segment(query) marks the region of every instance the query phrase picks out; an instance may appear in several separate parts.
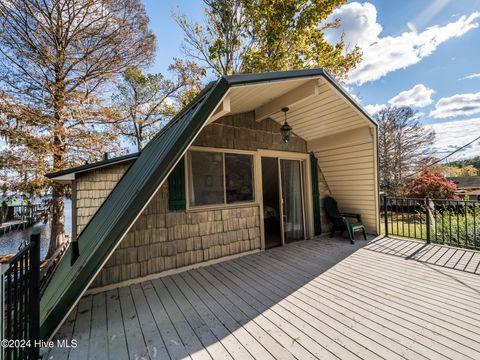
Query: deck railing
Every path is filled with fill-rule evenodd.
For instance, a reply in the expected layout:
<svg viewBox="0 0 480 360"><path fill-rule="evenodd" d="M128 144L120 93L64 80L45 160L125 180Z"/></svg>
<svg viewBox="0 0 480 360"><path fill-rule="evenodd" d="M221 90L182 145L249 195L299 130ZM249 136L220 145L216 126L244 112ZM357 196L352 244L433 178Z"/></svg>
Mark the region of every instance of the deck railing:
<svg viewBox="0 0 480 360"><path fill-rule="evenodd" d="M40 235L31 235L30 242L5 264L1 268L1 327L1 348L0 353L1 359L38 359L38 349L34 341L39 339L39 299L40 249Z"/></svg>
<svg viewBox="0 0 480 360"><path fill-rule="evenodd" d="M476 250L480 249L480 201L419 198L384 197L382 211L382 232L386 235L391 235L422 240L428 243L435 243Z"/></svg>

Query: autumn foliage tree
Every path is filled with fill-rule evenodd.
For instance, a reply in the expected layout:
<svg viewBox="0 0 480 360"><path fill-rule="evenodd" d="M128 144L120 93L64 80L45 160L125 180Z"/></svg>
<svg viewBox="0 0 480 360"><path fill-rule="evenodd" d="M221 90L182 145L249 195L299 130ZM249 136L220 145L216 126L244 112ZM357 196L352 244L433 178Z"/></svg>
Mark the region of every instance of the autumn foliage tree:
<svg viewBox="0 0 480 360"><path fill-rule="evenodd" d="M405 188L405 194L409 197L419 198L428 197L434 199L456 199L456 184L452 181L448 180L445 176L437 172L423 171L419 176L408 182Z"/></svg>
<svg viewBox="0 0 480 360"><path fill-rule="evenodd" d="M480 170L476 168L472 165L467 165L463 167L449 166L445 166L445 171L447 175L448 176L455 177L472 176L476 176L480 175Z"/></svg>
<svg viewBox="0 0 480 360"><path fill-rule="evenodd" d="M123 75L122 80L117 86L113 99L117 112L118 118L114 125L128 142L133 143L139 152L146 144L173 115L178 112L179 108L189 101L191 96L190 91L194 94L200 91L201 79L205 74L205 69L198 66L193 62L174 59L173 63L169 66L169 70L173 76L173 79L166 78L163 74L145 74L137 67L130 67Z"/></svg>
<svg viewBox="0 0 480 360"><path fill-rule="evenodd" d="M326 20L336 7L344 4L347 0L312 1L304 0L205 0L205 24L194 23L182 15L175 15L175 19L184 32L184 53L194 60L200 62L216 73L222 75L230 75L236 73L248 73L309 68L324 67L341 80L345 80L350 70L361 60L360 48L356 47L347 52L343 39L333 46L326 41L323 31L327 28L334 28L340 25L339 20L328 24Z"/></svg>
<svg viewBox="0 0 480 360"><path fill-rule="evenodd" d="M64 239L64 199L65 189L62 185L39 180L45 172L60 170L96 157L106 149L111 149L115 134L110 128L111 110L105 106L103 95L111 82L130 67L147 65L152 59L154 51L154 36L148 28L148 19L140 0L50 0L46 1L28 0L2 0L0 4L0 100L0 136L5 139L14 156L3 151L2 162L9 167L13 180L18 171L29 172L29 178L37 182L35 189L49 189L51 196L51 235L49 251L50 256Z"/></svg>

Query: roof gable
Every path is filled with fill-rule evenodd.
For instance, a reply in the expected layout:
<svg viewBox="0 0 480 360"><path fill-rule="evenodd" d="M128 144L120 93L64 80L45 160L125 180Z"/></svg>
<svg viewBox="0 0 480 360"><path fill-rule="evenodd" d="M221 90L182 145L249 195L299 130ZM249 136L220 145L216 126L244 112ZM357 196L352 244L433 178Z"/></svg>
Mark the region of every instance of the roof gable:
<svg viewBox="0 0 480 360"><path fill-rule="evenodd" d="M57 327L76 303L115 248L159 187L205 122L228 88L228 84L224 79L208 86L192 104L174 118L171 123L148 144L106 199L78 237L80 256L73 265L70 264L71 252L70 246L60 262L42 297L40 313L41 321L41 334L44 339L50 337Z"/></svg>
<svg viewBox="0 0 480 360"><path fill-rule="evenodd" d="M230 87L254 83L323 76L329 81L359 110L371 121L376 124L363 109L322 69L305 70L228 76L211 83L186 107L177 114L150 142L142 151L85 227L78 237L80 255L73 265L70 264L71 248L69 247L65 255L61 260L41 300L40 318L42 338L49 338L65 318L91 283L98 272L108 259L178 161L188 148L223 98Z"/></svg>

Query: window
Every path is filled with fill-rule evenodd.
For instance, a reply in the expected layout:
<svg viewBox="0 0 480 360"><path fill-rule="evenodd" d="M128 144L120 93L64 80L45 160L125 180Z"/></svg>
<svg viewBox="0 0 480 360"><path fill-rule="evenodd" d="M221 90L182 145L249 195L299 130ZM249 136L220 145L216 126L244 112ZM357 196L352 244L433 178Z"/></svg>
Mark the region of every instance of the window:
<svg viewBox="0 0 480 360"><path fill-rule="evenodd" d="M189 206L221 205L254 200L253 181L253 155L244 154L198 151L190 151L188 154L189 178Z"/></svg>
<svg viewBox="0 0 480 360"><path fill-rule="evenodd" d="M253 193L253 173L252 169L253 163L251 155L239 154L225 154L225 175L227 203L231 203L245 201L253 201L254 198Z"/></svg>
<svg viewBox="0 0 480 360"><path fill-rule="evenodd" d="M223 153L193 151L189 153L190 157L189 161L190 169L190 186L189 191L190 205L195 206L219 204L224 204L224 198Z"/></svg>

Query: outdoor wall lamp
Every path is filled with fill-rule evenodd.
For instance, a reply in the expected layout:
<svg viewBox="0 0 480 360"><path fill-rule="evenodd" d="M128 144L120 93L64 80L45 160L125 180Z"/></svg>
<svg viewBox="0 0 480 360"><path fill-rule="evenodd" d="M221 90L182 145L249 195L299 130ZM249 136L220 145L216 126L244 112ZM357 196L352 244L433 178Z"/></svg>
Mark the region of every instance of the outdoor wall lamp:
<svg viewBox="0 0 480 360"><path fill-rule="evenodd" d="M287 123L287 113L289 110L289 108L288 107L284 107L280 110L284 112L285 116L284 124L282 125L280 129L283 141L287 144L290 139L292 131L292 127Z"/></svg>

